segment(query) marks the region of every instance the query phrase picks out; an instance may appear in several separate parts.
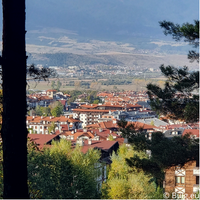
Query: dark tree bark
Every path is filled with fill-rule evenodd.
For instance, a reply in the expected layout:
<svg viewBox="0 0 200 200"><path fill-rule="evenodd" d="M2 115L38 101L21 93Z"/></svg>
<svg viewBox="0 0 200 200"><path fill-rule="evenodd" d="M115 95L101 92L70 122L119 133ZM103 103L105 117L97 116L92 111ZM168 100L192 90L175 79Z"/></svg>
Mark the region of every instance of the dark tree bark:
<svg viewBox="0 0 200 200"><path fill-rule="evenodd" d="M27 181L27 140L26 117L26 62L25 39L25 0L2 0L3 8L3 40L2 63L3 98L3 121L2 128L3 150L3 164L4 186L4 191L3 198L21 198L29 199Z"/></svg>

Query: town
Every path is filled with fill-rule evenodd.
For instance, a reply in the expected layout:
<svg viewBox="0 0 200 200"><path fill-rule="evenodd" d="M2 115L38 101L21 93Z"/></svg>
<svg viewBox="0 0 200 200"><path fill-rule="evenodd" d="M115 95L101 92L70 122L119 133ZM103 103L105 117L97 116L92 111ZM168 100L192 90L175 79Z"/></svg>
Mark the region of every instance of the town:
<svg viewBox="0 0 200 200"><path fill-rule="evenodd" d="M121 145L130 146L127 138L122 137L121 127L119 125L119 121L123 120L129 123L127 125L133 125L135 130L141 130L145 133L149 140L151 140L153 132L162 132L164 136L170 140L172 137L182 137L189 133L191 138L195 139L199 138L199 123L187 123L182 120L173 120L165 116L159 116L151 109L149 97L145 91L141 91L105 92L96 92L95 98L99 100L95 103L91 103L91 95L87 93L79 94L75 100L68 105L71 95L57 90L50 89L45 91L37 92L27 95L27 102L30 109L27 119L27 127L29 131L28 137L36 144L39 149L51 146L53 140L55 141L66 140L70 141L72 146L77 145L81 147L82 153L86 153L89 149L96 149L100 150L101 154L99 162L101 167L102 174L98 178L98 191L108 177L108 170L112 162L112 154L117 152ZM165 178L163 182L163 186L166 192L174 191L178 194L184 193L191 195L197 193L199 188L199 165L198 161L189 161L181 168L178 166L170 167L165 173ZM44 108L51 108L51 105L61 106L62 110L53 116L51 112L46 112ZM43 110L43 112L37 112L38 109Z"/></svg>
<svg viewBox="0 0 200 200"><path fill-rule="evenodd" d="M0 7L2 18L0 22L1 36L0 75L1 79L0 88L0 198L5 199L182 199L189 200L200 199L199 170L199 7L198 0L189 1L165 0L144 0L140 1L124 0L109 1L105 0L59 0L42 0L27 1L2 0Z"/></svg>

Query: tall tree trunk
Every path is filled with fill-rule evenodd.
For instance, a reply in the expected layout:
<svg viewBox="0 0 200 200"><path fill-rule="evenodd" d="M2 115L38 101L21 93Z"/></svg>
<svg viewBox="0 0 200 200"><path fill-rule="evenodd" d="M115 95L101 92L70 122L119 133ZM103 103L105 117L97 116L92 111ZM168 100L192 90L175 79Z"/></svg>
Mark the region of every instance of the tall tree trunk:
<svg viewBox="0 0 200 200"><path fill-rule="evenodd" d="M26 117L26 62L25 39L25 0L2 0L3 8L3 40L2 63L3 97L3 121L2 128L3 150L3 164L4 186L3 198L24 198L29 199L27 181L27 140Z"/></svg>

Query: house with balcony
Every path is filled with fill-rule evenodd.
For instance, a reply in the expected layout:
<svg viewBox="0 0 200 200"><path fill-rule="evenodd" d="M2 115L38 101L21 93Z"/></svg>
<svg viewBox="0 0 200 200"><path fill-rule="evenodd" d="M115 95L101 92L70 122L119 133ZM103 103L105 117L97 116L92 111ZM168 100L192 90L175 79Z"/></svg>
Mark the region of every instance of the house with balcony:
<svg viewBox="0 0 200 200"><path fill-rule="evenodd" d="M164 181L165 188L165 192L170 192L168 193L175 192L178 194L185 194L189 195L189 196L198 192L200 188L199 185L199 178L200 174L199 167L199 162L195 161L191 161L187 163L183 166L184 167L176 166L172 167L166 170L165 177L165 183Z"/></svg>
<svg viewBox="0 0 200 200"><path fill-rule="evenodd" d="M168 193L174 192L178 194L186 194L189 196L196 193L200 191L199 178L200 174L199 165L199 160L188 161L183 167L177 166L173 166L166 170L165 175L164 188L165 186L165 192L170 192ZM191 139L195 139L199 138L199 129L185 129L182 134L182 136L188 134L190 134ZM176 136L176 134L173 135Z"/></svg>

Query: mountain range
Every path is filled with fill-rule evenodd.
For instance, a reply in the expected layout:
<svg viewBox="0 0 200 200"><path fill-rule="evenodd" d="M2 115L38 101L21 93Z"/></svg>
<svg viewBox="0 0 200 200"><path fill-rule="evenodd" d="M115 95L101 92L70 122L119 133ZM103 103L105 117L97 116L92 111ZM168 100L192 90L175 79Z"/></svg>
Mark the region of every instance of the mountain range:
<svg viewBox="0 0 200 200"><path fill-rule="evenodd" d="M193 22L194 19L198 19L199 15L199 0L139 0L141 1L135 0L27 0L26 6L27 16L27 30L42 30L45 28L55 28L68 31L68 34L77 35L83 39L92 39L126 41L139 36L142 37L163 38L163 33L159 26L158 21L167 20L177 23Z"/></svg>
<svg viewBox="0 0 200 200"><path fill-rule="evenodd" d="M63 53L79 55L95 55L104 53L107 54L117 53L134 54L142 50L143 53L149 53L149 51L154 54L162 53L171 54L186 54L191 47L182 41L178 43L172 40L170 36L165 36L159 25L159 21L166 20L181 24L188 22L192 23L194 20L199 18L199 0L193 0L119 0L26 0L26 28L27 32L26 37L27 49L28 53L36 54L43 54ZM2 15L2 8L0 8L0 15ZM2 20L0 21L0 27L2 27ZM39 58L37 55L33 58Z"/></svg>

